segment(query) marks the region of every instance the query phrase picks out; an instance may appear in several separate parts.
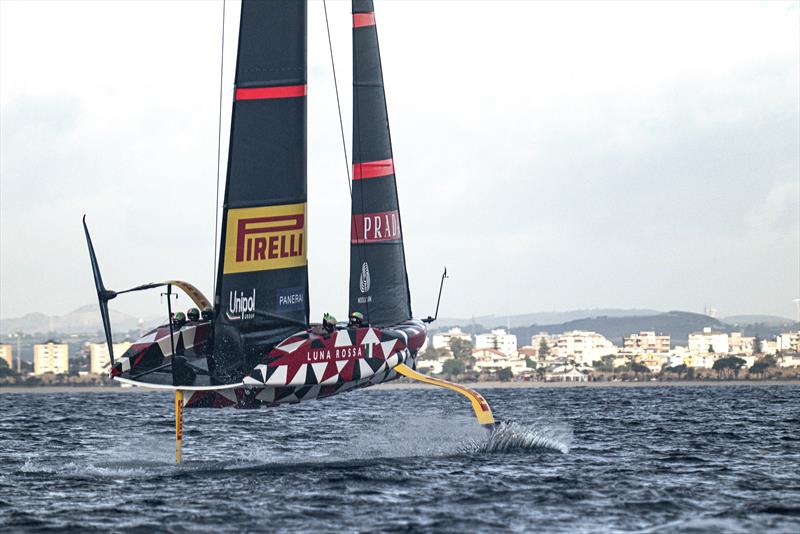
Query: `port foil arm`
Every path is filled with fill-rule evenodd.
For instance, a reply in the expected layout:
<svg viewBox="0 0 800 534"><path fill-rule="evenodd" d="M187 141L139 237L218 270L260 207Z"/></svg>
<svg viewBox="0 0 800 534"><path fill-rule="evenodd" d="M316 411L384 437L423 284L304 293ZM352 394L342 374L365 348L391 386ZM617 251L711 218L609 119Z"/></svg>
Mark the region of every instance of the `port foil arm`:
<svg viewBox="0 0 800 534"><path fill-rule="evenodd" d="M470 388L441 379L431 377L418 372L404 364L400 364L392 368L399 373L408 378L436 386L446 388L466 396L470 401L478 422L482 425L491 427L496 423L491 409L482 395L476 391Z"/></svg>

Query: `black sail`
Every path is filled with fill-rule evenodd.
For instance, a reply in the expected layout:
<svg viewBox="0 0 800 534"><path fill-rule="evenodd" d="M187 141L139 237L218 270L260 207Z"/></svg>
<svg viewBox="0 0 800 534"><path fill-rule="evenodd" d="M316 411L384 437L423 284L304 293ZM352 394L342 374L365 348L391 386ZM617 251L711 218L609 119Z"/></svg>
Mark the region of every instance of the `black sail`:
<svg viewBox="0 0 800 534"><path fill-rule="evenodd" d="M393 325L411 318L411 310L393 158L385 97L381 61L372 0L353 0L353 165L350 276L350 312L360 311L370 324L381 326Z"/></svg>
<svg viewBox="0 0 800 534"><path fill-rule="evenodd" d="M306 2L294 0L244 0L242 4L229 156L225 191L215 307L214 350L209 367L214 383L237 383L264 352L308 323L309 309L307 262L307 166L306 143L307 101L306 36Z"/></svg>

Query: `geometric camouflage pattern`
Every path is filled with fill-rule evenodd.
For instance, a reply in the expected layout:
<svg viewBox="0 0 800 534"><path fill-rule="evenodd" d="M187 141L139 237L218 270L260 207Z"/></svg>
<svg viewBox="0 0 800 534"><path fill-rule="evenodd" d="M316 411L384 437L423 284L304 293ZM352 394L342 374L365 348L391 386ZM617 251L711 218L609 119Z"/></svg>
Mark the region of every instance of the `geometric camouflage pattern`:
<svg viewBox="0 0 800 534"><path fill-rule="evenodd" d="M392 368L403 362L414 368L414 359L426 336L426 328L420 321L412 320L392 328L381 330L369 327L339 329L330 334L319 335L308 331L300 332L284 340L257 364L249 376L245 377L243 387L211 391L186 391L183 403L188 407L227 407L248 408L293 403L322 398L395 379L399 376Z"/></svg>
<svg viewBox="0 0 800 534"><path fill-rule="evenodd" d="M381 329L370 327L336 329L332 334L318 334L309 329L290 336L261 358L242 383L232 384L230 389L207 391L184 390L184 404L188 407L228 407L249 408L299 402L328 396L388 381L399 377L393 368L401 363L414 367L416 353L424 343L427 334L425 324L418 320L412 319L396 326ZM139 374L169 363L172 353L168 326L161 326L150 331L132 345L115 363L110 372L112 377L136 378ZM173 328L175 352L184 356L196 367L205 367L209 349L210 321L186 322L180 329ZM161 373L150 373L136 380L144 384L171 384L171 373L166 369Z"/></svg>
<svg viewBox="0 0 800 534"><path fill-rule="evenodd" d="M134 376L140 371L154 368L165 363L165 358L172 356L172 344L170 340L170 329L168 325L163 325L151 330L131 345L121 357L117 358L115 364L110 371L111 377L120 376L127 378ZM189 357L198 357L207 354L209 336L211 331L211 326L208 321L186 322L181 329L173 328L173 337L176 353Z"/></svg>

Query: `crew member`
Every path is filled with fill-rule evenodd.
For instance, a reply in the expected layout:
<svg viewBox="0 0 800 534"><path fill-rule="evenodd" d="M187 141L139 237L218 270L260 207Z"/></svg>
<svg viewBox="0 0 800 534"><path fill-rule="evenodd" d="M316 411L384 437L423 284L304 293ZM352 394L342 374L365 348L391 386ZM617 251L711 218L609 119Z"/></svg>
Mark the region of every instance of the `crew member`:
<svg viewBox="0 0 800 534"><path fill-rule="evenodd" d="M186 322L186 315L182 312L176 312L175 314L174 312L173 322L173 326L177 328L181 328Z"/></svg>
<svg viewBox="0 0 800 534"><path fill-rule="evenodd" d="M202 310L202 318L205 320L211 320L213 316L213 310L209 305Z"/></svg>
<svg viewBox="0 0 800 534"><path fill-rule="evenodd" d="M363 326L363 321L364 317L361 312L355 311L350 314L349 323L350 328L358 328Z"/></svg>
<svg viewBox="0 0 800 534"><path fill-rule="evenodd" d="M332 315L326 312L323 317L323 330L329 334L334 332L336 328L336 318Z"/></svg>
<svg viewBox="0 0 800 534"><path fill-rule="evenodd" d="M200 312L196 307L195 309L194 307L187 310L187 314L186 314L189 321L194 322L195 322L199 321L200 317Z"/></svg>

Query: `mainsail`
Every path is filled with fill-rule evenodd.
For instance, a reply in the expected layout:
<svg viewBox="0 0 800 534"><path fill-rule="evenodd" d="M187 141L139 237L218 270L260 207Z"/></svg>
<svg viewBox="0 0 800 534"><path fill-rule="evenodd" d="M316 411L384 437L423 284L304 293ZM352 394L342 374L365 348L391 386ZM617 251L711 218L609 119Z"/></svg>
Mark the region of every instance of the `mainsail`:
<svg viewBox="0 0 800 534"><path fill-rule="evenodd" d="M394 325L411 318L411 310L398 199L377 32L372 0L353 0L353 158L350 278L350 311L363 313L367 322L379 326Z"/></svg>
<svg viewBox="0 0 800 534"><path fill-rule="evenodd" d="M265 351L307 324L309 315L307 251L306 60L306 3L293 0L244 0L242 4L232 121L215 302L214 347L209 369L214 383L231 383L239 381Z"/></svg>

